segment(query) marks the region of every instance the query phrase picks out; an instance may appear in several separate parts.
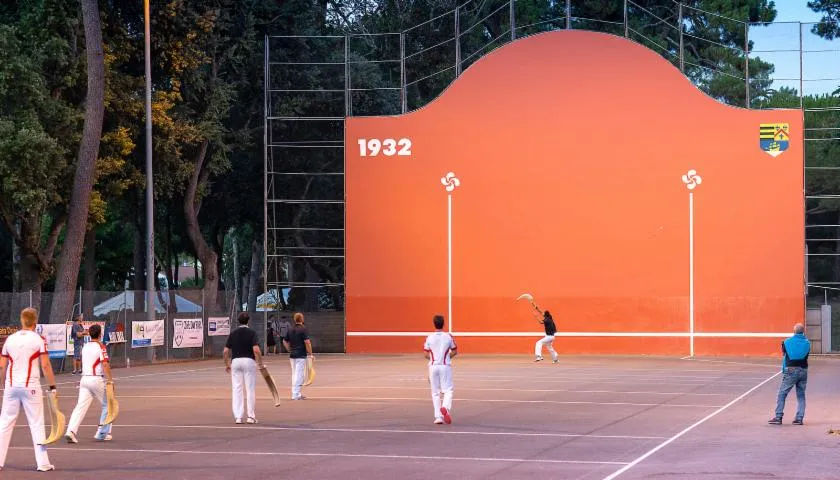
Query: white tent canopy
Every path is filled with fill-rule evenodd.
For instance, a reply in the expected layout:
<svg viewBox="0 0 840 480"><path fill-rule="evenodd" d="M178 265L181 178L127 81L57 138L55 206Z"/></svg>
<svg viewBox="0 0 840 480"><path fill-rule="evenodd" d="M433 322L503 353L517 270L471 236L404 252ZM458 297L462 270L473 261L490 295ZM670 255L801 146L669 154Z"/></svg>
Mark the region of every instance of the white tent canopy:
<svg viewBox="0 0 840 480"><path fill-rule="evenodd" d="M256 308L256 312L275 311L278 307L278 299L277 295L278 291L277 289L270 289L269 291L261 294L257 297ZM282 288L283 297L285 302L288 302L288 299L291 288ZM248 307L247 303L242 303L242 310L246 311Z"/></svg>
<svg viewBox="0 0 840 480"><path fill-rule="evenodd" d="M111 312L125 310L134 310L134 300L135 296L133 291L125 291L99 304L94 307L94 317L106 315ZM178 313L200 313L202 310L200 306L178 295L175 295L175 302ZM167 309L161 305L159 297L155 295L154 300L156 313L166 313ZM168 300L169 296L167 292L164 299Z"/></svg>

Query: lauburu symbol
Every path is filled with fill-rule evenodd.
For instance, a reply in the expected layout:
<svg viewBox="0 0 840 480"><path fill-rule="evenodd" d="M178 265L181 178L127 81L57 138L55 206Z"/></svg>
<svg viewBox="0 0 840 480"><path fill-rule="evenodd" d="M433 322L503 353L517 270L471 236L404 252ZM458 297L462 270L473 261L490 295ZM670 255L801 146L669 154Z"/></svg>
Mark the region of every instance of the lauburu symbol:
<svg viewBox="0 0 840 480"><path fill-rule="evenodd" d="M685 183L688 189L692 190L702 183L702 178L697 174L696 170L692 169L682 176L682 182Z"/></svg>
<svg viewBox="0 0 840 480"><path fill-rule="evenodd" d="M445 177L441 178L442 185L444 185L447 192L452 192L455 188L460 186L460 181L453 172L448 172Z"/></svg>

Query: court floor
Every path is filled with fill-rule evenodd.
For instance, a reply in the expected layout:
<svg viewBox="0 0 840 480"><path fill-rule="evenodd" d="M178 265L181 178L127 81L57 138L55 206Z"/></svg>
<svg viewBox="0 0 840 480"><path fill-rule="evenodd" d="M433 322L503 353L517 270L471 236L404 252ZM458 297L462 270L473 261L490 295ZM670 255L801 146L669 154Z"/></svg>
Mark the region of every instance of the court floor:
<svg viewBox="0 0 840 480"><path fill-rule="evenodd" d="M784 426L766 425L771 415L780 378L776 359L624 357L562 357L559 364L533 362L529 356L463 356L455 359L455 400L452 425L435 426L423 356L318 356L316 382L305 389L306 401L290 401L288 359L269 355L266 362L283 394L283 404L275 408L265 384L258 378L257 425L235 425L231 414L230 385L220 360L114 370L121 409L110 443L92 441L99 412L90 410L79 433L79 445L55 444L49 450L56 472L37 474L25 419L19 419L2 477L29 478L212 479L301 478L322 479L570 479L676 479L839 478L840 456L836 455L840 437L826 434L831 426L839 427L840 361L832 358L813 358L808 388L809 402L804 426L791 426L796 395L790 397ZM76 398L77 377L59 376L60 407L68 419Z"/></svg>

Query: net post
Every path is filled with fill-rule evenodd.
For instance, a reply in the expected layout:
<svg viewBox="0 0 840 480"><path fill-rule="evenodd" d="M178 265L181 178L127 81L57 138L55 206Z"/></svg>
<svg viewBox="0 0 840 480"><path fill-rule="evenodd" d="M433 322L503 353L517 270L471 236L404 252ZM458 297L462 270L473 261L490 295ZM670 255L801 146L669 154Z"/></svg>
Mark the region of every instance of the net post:
<svg viewBox="0 0 840 480"><path fill-rule="evenodd" d="M455 33L455 73L456 77L460 76L461 70L461 61L460 28L460 6L456 6L454 13L455 19L454 23Z"/></svg>

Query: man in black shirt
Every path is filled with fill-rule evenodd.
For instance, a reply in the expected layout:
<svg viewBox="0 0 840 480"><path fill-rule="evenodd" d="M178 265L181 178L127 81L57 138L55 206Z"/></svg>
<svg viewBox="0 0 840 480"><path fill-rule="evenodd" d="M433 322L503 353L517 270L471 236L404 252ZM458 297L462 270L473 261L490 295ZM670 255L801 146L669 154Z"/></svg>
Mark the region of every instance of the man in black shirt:
<svg viewBox="0 0 840 480"><path fill-rule="evenodd" d="M301 388L304 382L305 371L307 359L307 356L313 356L308 330L304 325L304 317L302 313L294 313L294 319L295 325L287 331L286 335L283 340L284 347L290 352L290 361L292 369L292 400L301 400L305 398L301 393Z"/></svg>
<svg viewBox="0 0 840 480"><path fill-rule="evenodd" d="M545 344L552 357L553 363L559 363L558 355L553 346L554 336L556 332L556 327L550 312L546 310L547 311L541 312L543 314L542 319L538 319L539 323L543 324L546 336L536 342L535 349L536 362L543 361L542 348ZM539 308L535 306L535 311L540 312Z"/></svg>
<svg viewBox="0 0 840 480"><path fill-rule="evenodd" d="M232 399L233 413L237 424L243 423L244 406L243 401L243 386L247 404L247 415L246 424L258 424L255 414L255 393L257 366L263 367L263 362L259 345L257 334L254 330L248 327L249 315L243 312L238 317L239 327L230 333L223 354L226 367L226 372L231 373L232 385Z"/></svg>

